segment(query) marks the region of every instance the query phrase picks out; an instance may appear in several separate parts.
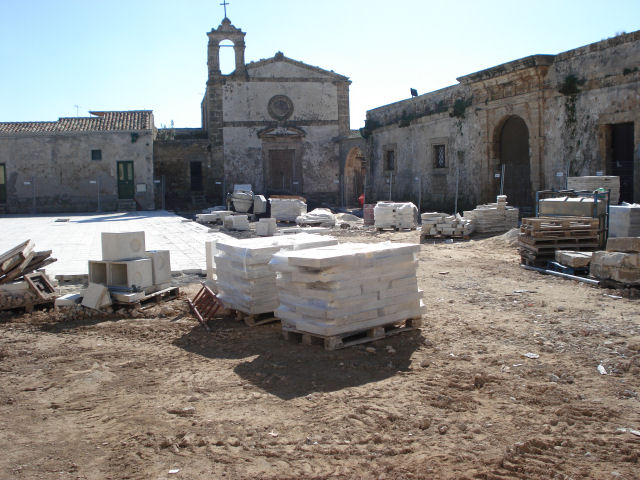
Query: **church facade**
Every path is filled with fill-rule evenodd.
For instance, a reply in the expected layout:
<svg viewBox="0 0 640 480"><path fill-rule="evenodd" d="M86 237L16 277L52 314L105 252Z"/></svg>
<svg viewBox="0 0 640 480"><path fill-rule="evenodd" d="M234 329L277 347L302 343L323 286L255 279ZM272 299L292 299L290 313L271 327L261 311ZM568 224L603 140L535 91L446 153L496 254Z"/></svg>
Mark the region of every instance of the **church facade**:
<svg viewBox="0 0 640 480"><path fill-rule="evenodd" d="M205 95L201 105L202 119L202 132L178 129L172 133L172 138L156 142L155 155L158 174L169 178L167 189L170 202L193 203L199 195L211 204L222 202L226 193L232 190L234 184L250 184L254 192L267 195L299 195L316 204L326 203L339 204L341 200L340 140L349 137L349 78L287 57L280 52L271 58L245 64L245 34L225 17L219 27L208 32L208 76ZM233 42L236 69L227 76L220 71L220 43L226 40Z"/></svg>

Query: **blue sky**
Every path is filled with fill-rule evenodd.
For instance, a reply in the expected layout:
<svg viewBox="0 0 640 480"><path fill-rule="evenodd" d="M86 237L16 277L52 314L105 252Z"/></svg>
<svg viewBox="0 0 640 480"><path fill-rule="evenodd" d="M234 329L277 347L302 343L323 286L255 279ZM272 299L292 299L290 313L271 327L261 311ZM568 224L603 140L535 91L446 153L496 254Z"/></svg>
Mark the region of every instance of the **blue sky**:
<svg viewBox="0 0 640 480"><path fill-rule="evenodd" d="M482 1L380 0L230 0L227 14L233 24L246 32L246 62L271 57L279 50L291 58L348 76L351 80L351 128L362 126L366 110L407 98L411 87L423 93L457 83L454 78L531 54L554 54L640 28L640 0L564 0L530 2L493 0ZM223 17L222 0L151 1L139 0L98 2L93 0L0 0L0 121L48 121L67 116L86 115L89 110L114 110L153 109L156 126L200 127L200 105L206 82L207 31L218 26ZM231 58L232 49L224 49L223 63Z"/></svg>

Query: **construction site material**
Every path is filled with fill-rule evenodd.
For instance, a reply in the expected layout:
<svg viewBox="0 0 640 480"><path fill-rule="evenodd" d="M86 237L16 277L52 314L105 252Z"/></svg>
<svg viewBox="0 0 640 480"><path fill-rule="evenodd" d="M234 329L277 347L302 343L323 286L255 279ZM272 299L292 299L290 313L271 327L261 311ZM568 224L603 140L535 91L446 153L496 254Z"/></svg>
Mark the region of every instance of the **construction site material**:
<svg viewBox="0 0 640 480"><path fill-rule="evenodd" d="M216 280L216 273L215 256L218 252L217 247L217 241L230 240L234 238L226 234L220 232L216 232L211 234L210 239L205 241L206 270L206 279L212 281Z"/></svg>
<svg viewBox="0 0 640 480"><path fill-rule="evenodd" d="M236 190L230 195L230 199L236 212L244 213L249 211L253 207L254 199L254 195L252 191L250 191L250 185L248 190Z"/></svg>
<svg viewBox="0 0 640 480"><path fill-rule="evenodd" d="M588 267L592 257L592 252L581 252L566 250L555 250L555 258L556 262L569 267L575 268L583 268Z"/></svg>
<svg viewBox="0 0 640 480"><path fill-rule="evenodd" d="M479 205L473 210L463 212L463 219L474 221L474 231L481 233L498 233L505 232L513 228L518 226L519 209L508 205L506 195L497 196L497 202L483 205Z"/></svg>
<svg viewBox="0 0 640 480"><path fill-rule="evenodd" d="M267 208L267 202L266 198L262 195L254 195L253 213L256 215L262 214L266 212Z"/></svg>
<svg viewBox="0 0 640 480"><path fill-rule="evenodd" d="M640 253L640 237L618 237L608 239L606 249L609 252Z"/></svg>
<svg viewBox="0 0 640 480"><path fill-rule="evenodd" d="M587 191L592 192L601 188L606 190L610 190L610 202L613 206L619 203L620 191L620 180L618 176L583 176L579 177L567 177L567 188L572 190L581 191Z"/></svg>
<svg viewBox="0 0 640 480"><path fill-rule="evenodd" d="M145 257L145 231L138 231L136 232L120 232L116 233L110 232L101 232L102 260L119 260Z"/></svg>
<svg viewBox="0 0 640 480"><path fill-rule="evenodd" d="M207 323L214 318L216 314L223 310L224 306L215 293L203 282L201 282L202 287L196 295L193 300L187 299L190 308L198 320L207 331L210 331L210 328Z"/></svg>
<svg viewBox="0 0 640 480"><path fill-rule="evenodd" d="M521 268L528 270L535 271L540 273L552 275L585 283L592 285L599 285L600 283L598 280L577 276L543 268L524 264L520 264Z"/></svg>
<svg viewBox="0 0 640 480"><path fill-rule="evenodd" d="M301 226L334 226L336 222L335 216L329 209L321 208L317 208L296 218L296 223Z"/></svg>
<svg viewBox="0 0 640 480"><path fill-rule="evenodd" d="M345 335L377 328L368 337L372 340L385 336L383 326L390 326L407 320L421 318L424 308L421 302L422 292L418 290L416 273L418 245L386 242L374 244L347 243L301 251L286 251L275 254L271 262L271 267L278 272L277 284L280 304L275 313L282 321L283 330L325 337L336 337L327 342L335 346L343 342Z"/></svg>
<svg viewBox="0 0 640 480"><path fill-rule="evenodd" d="M82 306L97 310L101 310L111 305L112 303L108 288L101 284L90 282L87 289L84 291L83 295Z"/></svg>
<svg viewBox="0 0 640 480"><path fill-rule="evenodd" d="M159 285L171 282L171 273L170 250L150 250L145 252L146 256L152 260L152 280L154 285Z"/></svg>
<svg viewBox="0 0 640 480"><path fill-rule="evenodd" d="M208 213L196 214L196 221L203 224L210 223L219 223L223 222L224 218L228 216L233 215L233 212L229 210L223 210L219 211L213 211Z"/></svg>
<svg viewBox="0 0 640 480"><path fill-rule="evenodd" d="M422 226L421 233L422 237L428 238L449 237L464 238L469 236L474 231L474 224L473 220L463 218L460 214L453 215L449 215L445 213L431 212L421 213L421 220Z"/></svg>
<svg viewBox="0 0 640 480"><path fill-rule="evenodd" d="M621 205L614 205L610 206L609 217L609 237L629 237L640 236L640 204L632 204L624 203Z"/></svg>
<svg viewBox="0 0 640 480"><path fill-rule="evenodd" d="M78 293L74 293L72 294L67 294L59 297L55 299L54 305L57 307L72 307L78 305L82 300L82 296Z"/></svg>
<svg viewBox="0 0 640 480"><path fill-rule="evenodd" d="M229 215L224 218L223 223L224 228L229 230L246 231L250 229L249 223L247 215Z"/></svg>
<svg viewBox="0 0 640 480"><path fill-rule="evenodd" d="M300 197L293 197L287 198L282 196L278 197L272 196L269 200L271 207L271 218L274 218L278 221L296 222L297 217L307 213L307 204Z"/></svg>
<svg viewBox="0 0 640 480"><path fill-rule="evenodd" d="M57 260L50 257L52 250L35 252L35 242L28 240L0 255L0 284L7 283L19 279L25 275L34 271L43 268Z"/></svg>
<svg viewBox="0 0 640 480"><path fill-rule="evenodd" d="M114 287L136 288L143 289L154 285L153 278L153 261L149 258L138 258L138 259L111 261L89 261L89 282L102 284Z"/></svg>
<svg viewBox="0 0 640 480"><path fill-rule="evenodd" d="M363 222L365 226L374 225L375 223L375 218L374 214L375 204L364 204L363 207Z"/></svg>
<svg viewBox="0 0 640 480"><path fill-rule="evenodd" d="M221 301L229 308L241 311L247 314L256 314L272 312L278 307L278 300L276 282L276 273L269 268L269 262L273 254L281 250L298 250L337 244L336 238L328 236L313 235L303 234L237 240L221 241L217 243L218 253L215 257L217 280L218 295Z"/></svg>
<svg viewBox="0 0 640 480"><path fill-rule="evenodd" d="M256 235L261 236L272 236L276 233L277 229L277 223L275 218L262 218L255 224L256 230Z"/></svg>
<svg viewBox="0 0 640 480"><path fill-rule="evenodd" d="M562 197L546 198L540 199L538 205L538 212L540 216L572 216L597 217L601 215L605 215L607 210L607 202L601 200L597 201L592 197L580 197L560 196Z"/></svg>
<svg viewBox="0 0 640 480"><path fill-rule="evenodd" d="M612 280L624 285L640 285L640 253L629 253L609 251L598 251L594 252L590 267L590 271L591 275L600 280Z"/></svg>
<svg viewBox="0 0 640 480"><path fill-rule="evenodd" d="M550 260L554 260L556 250L592 251L599 249L599 219L590 217L538 217L534 218L523 218L521 224L518 244L522 262L529 265L544 264Z"/></svg>
<svg viewBox="0 0 640 480"><path fill-rule="evenodd" d="M386 229L390 228L399 229L408 229L415 228L417 224L417 219L418 211L416 206L410 202L399 203L382 201L377 203L374 209L374 220L376 229Z"/></svg>
<svg viewBox="0 0 640 480"><path fill-rule="evenodd" d="M43 272L33 272L22 276L22 281L6 283L0 285L0 310L23 308L28 312L32 311L35 305L48 304L53 305L56 298L56 290L48 276Z"/></svg>

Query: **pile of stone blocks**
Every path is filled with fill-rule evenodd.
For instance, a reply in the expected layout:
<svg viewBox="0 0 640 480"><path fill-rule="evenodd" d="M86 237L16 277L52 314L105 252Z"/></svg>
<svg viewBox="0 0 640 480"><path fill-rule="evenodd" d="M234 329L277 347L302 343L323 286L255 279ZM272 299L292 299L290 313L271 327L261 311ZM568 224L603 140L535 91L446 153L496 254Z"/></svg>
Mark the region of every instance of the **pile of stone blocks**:
<svg viewBox="0 0 640 480"><path fill-rule="evenodd" d="M213 282L217 279L216 273L215 256L218 252L217 247L217 242L231 240L234 238L221 232L215 232L210 234L209 239L205 241L206 272L206 277L208 281Z"/></svg>
<svg viewBox="0 0 640 480"><path fill-rule="evenodd" d="M592 192L601 188L603 188L610 191L610 201L611 205L616 205L619 203L620 193L620 178L617 176L583 176L579 177L567 177L567 188L571 190Z"/></svg>
<svg viewBox="0 0 640 480"><path fill-rule="evenodd" d="M296 218L296 223L301 226L326 226L331 227L335 225L336 221L334 214L328 209L324 208L317 208L305 214L301 215Z"/></svg>
<svg viewBox="0 0 640 480"><path fill-rule="evenodd" d="M218 251L215 260L217 279L218 298L223 302L226 308L233 309L251 315L273 312L278 306L278 297L276 283L276 274L269 266L272 255L282 250L298 250L337 244L336 238L328 236L313 235L303 234L236 240L218 241L216 247Z"/></svg>
<svg viewBox="0 0 640 480"><path fill-rule="evenodd" d="M502 233L518 226L519 209L508 205L506 195L498 195L496 203L479 205L473 210L463 212L463 217L474 222L475 225L474 230L479 233Z"/></svg>
<svg viewBox="0 0 640 480"><path fill-rule="evenodd" d="M402 203L382 201L377 203L374 209L374 224L377 229L386 229L390 228L399 229L411 229L416 227L418 211L416 206L410 202L400 202Z"/></svg>
<svg viewBox="0 0 640 480"><path fill-rule="evenodd" d="M223 221L223 225L225 229L230 230L242 231L246 231L250 230L248 215L240 214L242 215L230 215L225 217Z"/></svg>
<svg viewBox="0 0 640 480"><path fill-rule="evenodd" d="M295 222L298 217L307 213L307 205L301 198L277 198L271 197L269 200L271 207L271 212L270 216L278 221Z"/></svg>
<svg viewBox="0 0 640 480"><path fill-rule="evenodd" d="M421 318L424 308L421 301L422 293L418 288L416 277L418 245L386 242L373 244L348 243L300 251L286 251L274 255L270 266L279 273L277 281L280 304L275 313L282 321L283 330L302 332L323 336L337 335Z"/></svg>
<svg viewBox="0 0 640 480"><path fill-rule="evenodd" d="M109 304L112 298L121 303L137 302L146 295L170 287L171 276L170 257L170 250L145 250L145 232L139 232L122 232L116 233L102 232L102 260L89 260L88 264L89 274L89 286L84 295L82 305L91 308L100 309Z"/></svg>
<svg viewBox="0 0 640 480"><path fill-rule="evenodd" d="M273 236L277 231L277 223L275 218L261 218L255 225L256 235L261 236Z"/></svg>
<svg viewBox="0 0 640 480"><path fill-rule="evenodd" d="M227 210L219 211L215 211L211 211L206 213L196 214L196 221L203 224L210 223L222 223L227 216L233 215L234 212Z"/></svg>
<svg viewBox="0 0 640 480"><path fill-rule="evenodd" d="M624 203L621 205L614 205L610 206L609 219L609 237L631 237L640 236L640 204L630 204Z"/></svg>
<svg viewBox="0 0 640 480"><path fill-rule="evenodd" d="M592 258L593 252L581 252L569 250L555 250L555 261L564 266L570 267L574 269L581 269L588 268Z"/></svg>
<svg viewBox="0 0 640 480"><path fill-rule="evenodd" d="M538 212L540 216L583 216L598 217L606 214L607 208L607 203L601 199L598 199L597 204L593 197L582 197L563 196L559 197L545 198L539 200L538 207Z"/></svg>
<svg viewBox="0 0 640 480"><path fill-rule="evenodd" d="M426 238L449 237L463 238L469 236L474 230L474 221L463 217L458 214L454 215L449 215L445 213L433 212L426 212L421 214L421 220L422 226L421 231L421 235Z"/></svg>
<svg viewBox="0 0 640 480"><path fill-rule="evenodd" d="M624 285L640 286L640 237L619 237L608 239L607 244L606 251L598 251L594 252L590 265L590 272L592 276L600 280L611 281Z"/></svg>

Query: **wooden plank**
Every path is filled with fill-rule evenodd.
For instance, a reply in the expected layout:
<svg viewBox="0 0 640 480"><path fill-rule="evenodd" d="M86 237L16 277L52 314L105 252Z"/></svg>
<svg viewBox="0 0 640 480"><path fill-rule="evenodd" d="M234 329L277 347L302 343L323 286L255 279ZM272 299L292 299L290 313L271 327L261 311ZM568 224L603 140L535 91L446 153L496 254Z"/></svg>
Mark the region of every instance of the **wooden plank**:
<svg viewBox="0 0 640 480"><path fill-rule="evenodd" d="M26 241L1 254L0 255L0 268L2 268L2 264L6 261L10 259L14 256L22 251L28 245L31 240L26 240Z"/></svg>
<svg viewBox="0 0 640 480"><path fill-rule="evenodd" d="M28 239L25 243L21 244L22 248L19 249L7 258L0 263L0 274L6 274L10 271L14 270L16 266L21 265L24 261L26 257L33 253L35 246L34 242Z"/></svg>

